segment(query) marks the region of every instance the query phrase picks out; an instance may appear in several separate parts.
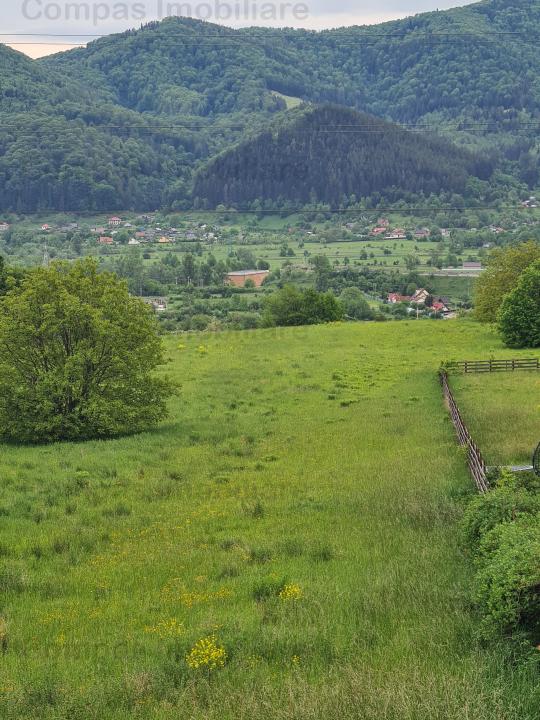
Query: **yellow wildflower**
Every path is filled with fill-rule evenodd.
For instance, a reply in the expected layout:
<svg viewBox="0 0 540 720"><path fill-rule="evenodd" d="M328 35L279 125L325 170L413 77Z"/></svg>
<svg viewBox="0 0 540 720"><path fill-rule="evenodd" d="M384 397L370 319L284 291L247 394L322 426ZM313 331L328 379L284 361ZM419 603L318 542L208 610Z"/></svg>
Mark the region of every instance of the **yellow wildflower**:
<svg viewBox="0 0 540 720"><path fill-rule="evenodd" d="M283 587L279 593L279 598L284 601L296 601L302 598L302 591L299 585L295 584L288 584Z"/></svg>
<svg viewBox="0 0 540 720"><path fill-rule="evenodd" d="M193 669L198 669L202 668L210 670L214 670L224 666L227 658L227 654L224 647L220 646L215 635L211 635L198 641L193 647L186 657L186 662L189 667Z"/></svg>
<svg viewBox="0 0 540 720"><path fill-rule="evenodd" d="M154 634L163 639L165 638L176 637L184 633L184 624L180 622L175 618L172 618L168 620L163 620L154 626L146 626L144 632Z"/></svg>

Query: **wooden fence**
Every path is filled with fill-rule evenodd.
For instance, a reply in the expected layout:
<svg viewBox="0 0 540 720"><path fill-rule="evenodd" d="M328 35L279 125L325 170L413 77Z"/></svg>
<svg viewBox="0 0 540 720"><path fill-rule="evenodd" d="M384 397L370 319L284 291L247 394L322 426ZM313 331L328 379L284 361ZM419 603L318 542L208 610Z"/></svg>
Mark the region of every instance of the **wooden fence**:
<svg viewBox="0 0 540 720"><path fill-rule="evenodd" d="M467 447L467 451L468 467L480 493L486 493L490 488L490 484L487 477L487 466L479 449L464 422L453 394L450 388L446 370L440 370L440 378L444 396L447 405L460 443L463 446Z"/></svg>
<svg viewBox="0 0 540 720"><path fill-rule="evenodd" d="M540 358L522 358L520 359L498 360L465 361L452 363L448 365L448 369L458 369L466 373L480 373L505 372L523 370L540 370Z"/></svg>

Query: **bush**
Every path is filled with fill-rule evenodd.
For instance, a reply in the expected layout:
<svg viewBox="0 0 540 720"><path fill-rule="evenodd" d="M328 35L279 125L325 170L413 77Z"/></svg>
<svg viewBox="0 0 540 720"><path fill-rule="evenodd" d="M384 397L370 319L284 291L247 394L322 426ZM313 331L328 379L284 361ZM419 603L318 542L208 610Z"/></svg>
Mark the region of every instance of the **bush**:
<svg viewBox="0 0 540 720"><path fill-rule="evenodd" d="M331 292L320 293L312 289L300 290L293 286L288 285L266 298L264 305L263 325L267 327L280 326L295 326L316 324L337 321L343 319L344 314L343 307Z"/></svg>
<svg viewBox="0 0 540 720"><path fill-rule="evenodd" d="M483 611L482 628L485 636L510 633L520 630L527 632L536 644L540 639L540 515L522 517L515 522L499 524L485 536L480 547L481 558L476 580L477 584L476 597L478 604Z"/></svg>
<svg viewBox="0 0 540 720"><path fill-rule="evenodd" d="M191 317L190 322L190 329L196 331L202 331L206 329L212 320L211 316L204 314L196 314Z"/></svg>
<svg viewBox="0 0 540 720"><path fill-rule="evenodd" d="M464 544L473 552L476 568L474 596L482 617L481 629L484 637L498 636L515 632L527 632L536 644L540 641L540 500L536 481L527 476L503 471L493 490L472 500L466 510L463 521Z"/></svg>
<svg viewBox="0 0 540 720"><path fill-rule="evenodd" d="M362 291L354 287L349 287L344 290L340 296L340 300L343 306L345 314L350 318L358 320L369 320L373 319L373 313Z"/></svg>
<svg viewBox="0 0 540 720"><path fill-rule="evenodd" d="M73 264L59 263L30 272L19 287L9 291L0 303L0 437L5 440L19 442L42 442L112 436L144 429L166 416L165 401L172 389L167 381L154 377L152 371L163 362L162 346L158 335L156 322L149 308L141 301L130 296L126 285L111 273L98 273L96 261L88 259Z"/></svg>
<svg viewBox="0 0 540 720"><path fill-rule="evenodd" d="M243 330L260 328L261 321L261 317L258 313L248 312L231 312L228 316L228 321L233 329L238 329Z"/></svg>
<svg viewBox="0 0 540 720"><path fill-rule="evenodd" d="M499 481L499 485L490 492L476 497L470 502L465 512L462 524L465 546L477 555L481 543L486 534L501 524L515 521L519 516L540 513L540 496L530 492L524 487L520 487L517 475L506 472Z"/></svg>

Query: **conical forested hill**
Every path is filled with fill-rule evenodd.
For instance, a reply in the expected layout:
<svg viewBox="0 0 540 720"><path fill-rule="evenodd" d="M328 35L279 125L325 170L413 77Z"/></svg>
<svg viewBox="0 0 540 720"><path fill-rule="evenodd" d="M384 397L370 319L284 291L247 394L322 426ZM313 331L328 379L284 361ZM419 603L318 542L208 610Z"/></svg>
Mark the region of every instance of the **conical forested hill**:
<svg viewBox="0 0 540 720"><path fill-rule="evenodd" d="M193 175L213 157L274 124L293 100L320 105L331 102L398 123L428 125L447 138L489 154L512 184L525 183L532 191L540 180L540 0L489 0L444 12L434 12L376 26L343 28L321 32L252 28L236 30L194 20L174 18L92 42L89 46L35 61L0 45L0 211L74 210L182 208L190 206ZM423 172L395 171L402 164L396 151L394 166L382 171L383 152L379 150L369 184L348 171L338 193L396 183L397 192L415 192L416 187L463 187L463 163L457 162L455 172ZM257 192L287 185L271 176L257 179ZM418 168L425 168L423 143L418 143ZM348 157L334 157L334 167L347 167ZM234 176L227 184L229 196L239 181ZM328 165L325 182L332 183L334 170ZM323 196L317 182L310 188L315 196ZM340 154L346 145L337 143L333 151ZM371 155L357 155L363 163ZM277 170L267 163L268 173Z"/></svg>
<svg viewBox="0 0 540 720"><path fill-rule="evenodd" d="M256 200L268 199L282 201L284 205L320 202L336 205L354 198L359 199L373 196L402 197L408 193L438 194L442 191L464 194L469 177L474 176L487 179L492 170L489 162L436 136L410 132L396 125L363 113L337 106L327 106L320 108L308 108L289 113L282 123L227 151L208 163L196 176L193 196L204 205L244 206Z"/></svg>

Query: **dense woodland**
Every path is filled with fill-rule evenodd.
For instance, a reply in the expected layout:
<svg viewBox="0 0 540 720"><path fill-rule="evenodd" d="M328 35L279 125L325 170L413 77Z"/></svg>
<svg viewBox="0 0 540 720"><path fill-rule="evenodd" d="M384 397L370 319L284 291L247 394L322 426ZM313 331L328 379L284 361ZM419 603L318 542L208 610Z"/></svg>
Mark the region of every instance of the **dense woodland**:
<svg viewBox="0 0 540 720"><path fill-rule="evenodd" d="M438 194L443 191L466 195L468 179L473 175L487 181L493 169L489 162L438 137L416 134L374 117L338 106L326 106L320 109L289 113L288 122L263 133L220 156L209 164L196 176L194 198L213 206L219 204L243 206L257 199L281 199L284 207L327 201L334 206L351 203L378 193L392 201L403 197L404 187L410 193Z"/></svg>
<svg viewBox="0 0 540 720"><path fill-rule="evenodd" d="M482 151L509 181L518 183L524 192L539 181L538 151L540 100L538 25L540 21L540 0L488 0L482 3L445 12L430 13L374 27L350 28L321 32L261 29L236 30L188 19L173 19L93 42L87 47L35 61L0 45L0 210L27 212L46 209L75 210L182 208L192 205L192 174L218 153L276 124L276 115L287 111L286 94L310 104L336 103L400 123L426 125L460 144ZM404 172L396 186L399 194L415 179L415 173ZM356 194L374 190L364 183ZM329 167L324 173L331 178L336 168Z"/></svg>

